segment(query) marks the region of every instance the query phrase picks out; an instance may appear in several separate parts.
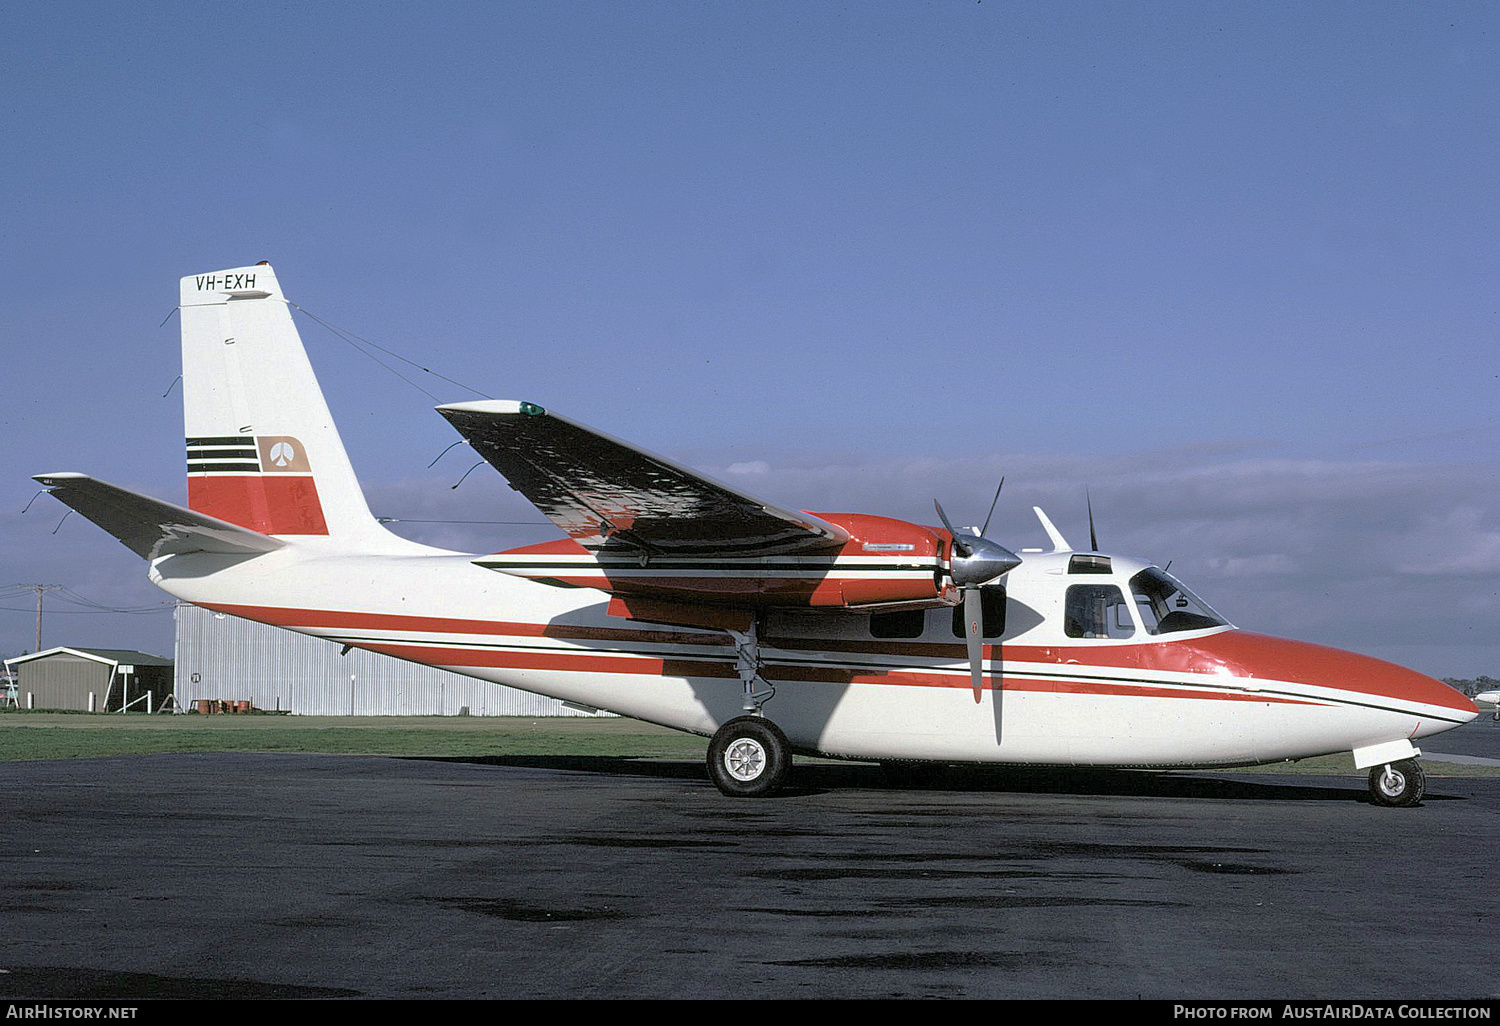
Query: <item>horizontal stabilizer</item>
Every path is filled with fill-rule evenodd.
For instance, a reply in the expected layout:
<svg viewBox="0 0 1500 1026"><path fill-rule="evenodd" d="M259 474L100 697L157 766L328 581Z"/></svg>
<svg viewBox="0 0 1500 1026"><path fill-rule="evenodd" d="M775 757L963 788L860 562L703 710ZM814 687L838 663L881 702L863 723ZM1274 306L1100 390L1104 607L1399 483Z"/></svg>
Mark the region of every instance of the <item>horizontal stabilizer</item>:
<svg viewBox="0 0 1500 1026"><path fill-rule="evenodd" d="M36 480L48 488L51 494L114 536L134 552L146 559L197 552L232 554L258 554L284 547L285 542L208 515L183 508L76 473L36 475Z"/></svg>
<svg viewBox="0 0 1500 1026"><path fill-rule="evenodd" d="M714 481L680 465L530 403L490 400L446 405L437 408L480 455L568 535L585 547L622 546L643 553L779 554L826 549L849 541L847 530L808 513L784 509Z"/></svg>

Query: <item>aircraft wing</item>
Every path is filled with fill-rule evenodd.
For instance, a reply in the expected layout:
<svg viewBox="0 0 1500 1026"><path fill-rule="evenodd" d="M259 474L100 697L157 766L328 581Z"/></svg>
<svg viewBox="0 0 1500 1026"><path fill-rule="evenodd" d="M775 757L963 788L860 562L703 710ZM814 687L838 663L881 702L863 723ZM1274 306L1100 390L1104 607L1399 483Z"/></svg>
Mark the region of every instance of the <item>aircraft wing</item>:
<svg viewBox="0 0 1500 1026"><path fill-rule="evenodd" d="M134 552L146 559L196 552L251 555L271 551L284 546L285 542L211 516L186 509L76 473L35 475L35 480L48 487L51 494L114 536Z"/></svg>
<svg viewBox="0 0 1500 1026"><path fill-rule="evenodd" d="M644 555L701 553L759 555L827 549L850 540L847 530L810 514L781 508L712 480L685 467L529 403L491 400L441 406L437 408L476 451L571 538L588 548L628 548Z"/></svg>

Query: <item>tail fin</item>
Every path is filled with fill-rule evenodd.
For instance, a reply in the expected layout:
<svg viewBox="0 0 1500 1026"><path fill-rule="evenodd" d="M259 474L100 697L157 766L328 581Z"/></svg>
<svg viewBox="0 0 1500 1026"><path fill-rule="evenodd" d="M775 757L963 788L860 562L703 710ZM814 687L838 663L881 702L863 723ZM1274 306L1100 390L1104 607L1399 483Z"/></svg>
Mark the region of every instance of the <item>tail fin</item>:
<svg viewBox="0 0 1500 1026"><path fill-rule="evenodd" d="M189 506L194 511L268 535L328 535L353 538L390 538L370 513L270 264L250 266L181 278L182 353Z"/></svg>

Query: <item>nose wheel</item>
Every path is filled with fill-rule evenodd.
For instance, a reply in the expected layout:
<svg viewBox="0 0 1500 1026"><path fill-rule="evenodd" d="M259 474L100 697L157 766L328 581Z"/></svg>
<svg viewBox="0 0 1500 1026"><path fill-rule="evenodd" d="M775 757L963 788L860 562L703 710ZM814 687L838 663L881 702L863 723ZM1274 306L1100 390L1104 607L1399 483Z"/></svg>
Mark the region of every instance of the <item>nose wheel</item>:
<svg viewBox="0 0 1500 1026"><path fill-rule="evenodd" d="M707 753L707 767L711 779L723 794L733 797L759 797L772 794L785 784L791 765L790 746L781 730L768 720L755 716L743 716L725 723L713 736Z"/></svg>
<svg viewBox="0 0 1500 1026"><path fill-rule="evenodd" d="M1371 798L1379 805L1394 807L1413 806L1420 802L1425 792L1425 773L1417 759L1408 759L1370 768L1368 788Z"/></svg>

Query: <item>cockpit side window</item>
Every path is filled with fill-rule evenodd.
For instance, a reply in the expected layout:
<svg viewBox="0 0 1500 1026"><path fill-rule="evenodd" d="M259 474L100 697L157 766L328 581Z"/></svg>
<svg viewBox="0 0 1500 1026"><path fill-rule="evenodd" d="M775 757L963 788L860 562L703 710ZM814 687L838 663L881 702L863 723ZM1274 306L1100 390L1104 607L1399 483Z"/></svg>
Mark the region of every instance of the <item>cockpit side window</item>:
<svg viewBox="0 0 1500 1026"><path fill-rule="evenodd" d="M1075 585L1067 588L1065 608L1065 634L1073 638L1129 638L1135 633L1135 626L1123 593L1117 585Z"/></svg>
<svg viewBox="0 0 1500 1026"><path fill-rule="evenodd" d="M1169 574L1151 566L1132 577L1130 584L1137 610L1148 633L1154 635L1229 625L1226 620Z"/></svg>

